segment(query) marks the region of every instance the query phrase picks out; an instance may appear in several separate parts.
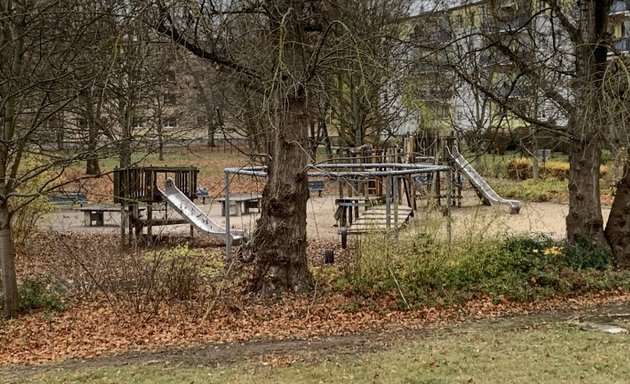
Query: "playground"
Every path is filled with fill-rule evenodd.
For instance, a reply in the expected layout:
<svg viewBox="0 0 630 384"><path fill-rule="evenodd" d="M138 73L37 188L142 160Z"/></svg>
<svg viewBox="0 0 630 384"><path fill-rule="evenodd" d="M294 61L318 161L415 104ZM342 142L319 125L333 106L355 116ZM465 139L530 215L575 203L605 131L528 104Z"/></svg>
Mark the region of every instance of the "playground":
<svg viewBox="0 0 630 384"><path fill-rule="evenodd" d="M520 201L518 214L513 211L513 199L492 198L497 204L488 204L460 168L442 168L431 162L418 165L394 159L351 162L348 158L330 165L313 167L307 211L308 260L315 284L311 293L270 300L247 295L245 277L251 265L226 261L226 244L234 240L233 254L238 251L239 242L253 232L259 213L264 169L251 167L245 157L200 151L171 154L163 164L151 160L83 186L84 202L65 205L46 215L38 224L40 230L28 243L19 246L18 269L30 289L23 294L31 308L18 320L7 323L0 329L0 357L8 364L40 363L71 358L92 360L133 352L142 357L183 361L188 349L176 350L177 360L154 350L164 348L187 348L192 344L210 345L208 350L244 343L245 354L254 341L265 350L253 357L263 359L281 343L304 339L299 348L310 348L315 337L322 340L323 349L334 348L338 337L341 343L374 334L403 337L416 329L448 327L475 319L565 308L568 301L577 307L626 300L629 279L624 272L613 270L595 260L561 255L568 205L551 202ZM128 362L128 354L106 361ZM212 355L209 361L232 362ZM346 250L342 245L343 230L347 233ZM120 253L121 239L126 246Z"/></svg>
<svg viewBox="0 0 630 384"><path fill-rule="evenodd" d="M448 236L454 236L475 226L487 234L518 234L541 233L560 240L565 234L566 204L526 202L502 198L459 152L456 142L452 137L429 142L411 137L406 140L402 148L374 150L369 147L337 149L337 158L311 165L309 172L310 198L307 207L307 238L331 242L338 240L343 247L365 234L379 231L398 232L416 230L428 221L436 222ZM147 244L161 236L189 236L205 237L216 244L239 242L252 233L260 213L260 205L266 172L263 168L244 164L244 158L230 154L216 154L213 158L222 160L209 166L201 156L183 161L187 166L146 166L142 164L127 170L115 170L109 179L112 186L82 187L87 192L94 190L107 191L96 198L89 199L52 213L39 223L40 227L65 232L75 232L120 234L122 243L127 245L140 240ZM200 168L188 164L201 164Z"/></svg>
<svg viewBox="0 0 630 384"><path fill-rule="evenodd" d="M462 207L452 210L453 230L455 234L468 229L473 224L478 225L480 230L488 230L487 234L511 233L516 234L543 233L560 240L565 235L566 229L565 217L568 211L568 205L549 202L528 202L523 204L519 215L511 215L502 207L490 207L482 205L473 190L463 191ZM39 223L40 228L64 232L71 232L103 234L119 234L121 216L118 210L104 213L104 226L85 226L84 215L80 210L61 209L49 214ZM338 228L334 216L336 208L334 196L310 196L307 212L307 232L309 239L320 239L329 242L337 242L339 238ZM247 214L232 216L230 222L234 229L240 229L252 233L260 213L254 211ZM222 206L217 202L208 201L204 204L198 201L198 207L213 221L221 226L225 227L225 217L221 215ZM159 227L155 233L172 236L189 236L191 227L187 224L174 225ZM414 223L428 217L439 218L440 214L427 207L420 207L417 216L410 224L410 231ZM610 208L604 207L602 211L606 219ZM218 244L222 244L223 239L214 239Z"/></svg>

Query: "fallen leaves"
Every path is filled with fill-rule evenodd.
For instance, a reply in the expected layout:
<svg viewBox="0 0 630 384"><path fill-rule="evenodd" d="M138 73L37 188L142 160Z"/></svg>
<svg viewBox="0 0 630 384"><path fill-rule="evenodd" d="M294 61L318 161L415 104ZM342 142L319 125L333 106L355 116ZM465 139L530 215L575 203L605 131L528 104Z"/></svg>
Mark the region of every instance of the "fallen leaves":
<svg viewBox="0 0 630 384"><path fill-rule="evenodd" d="M184 307L172 307L145 321L131 314L123 314L122 319L103 302L98 300L73 307L65 312L53 314L37 313L3 323L0 329L0 361L4 364L30 364L70 358L88 359L104 355L115 355L131 350L149 350L171 346L181 346L203 343L238 343L242 342L317 338L387 330L394 332L405 330L442 327L468 320L494 317L526 312L546 310L566 307L566 299L558 298L536 303L504 303L494 304L489 300L476 300L452 308L425 308L404 312L390 309L387 303L379 303L383 307L376 309L352 311L346 310L351 299L340 295L331 295L313 305L308 297L291 297L272 304L253 300L242 304L242 311L235 311L223 304L216 306L206 321L200 325L200 316L194 316ZM627 292L614 295L595 294L572 299L571 306L583 306L614 301L629 301L630 296Z"/></svg>

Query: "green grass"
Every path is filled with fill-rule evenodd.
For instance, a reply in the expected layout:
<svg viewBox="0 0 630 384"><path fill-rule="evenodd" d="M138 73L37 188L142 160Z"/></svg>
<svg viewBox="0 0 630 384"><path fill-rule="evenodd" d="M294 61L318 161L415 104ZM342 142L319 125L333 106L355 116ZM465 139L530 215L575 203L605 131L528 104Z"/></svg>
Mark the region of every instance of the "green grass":
<svg viewBox="0 0 630 384"><path fill-rule="evenodd" d="M557 202L568 201L568 183L566 180L548 179L542 179L535 181L530 179L518 182L502 179L492 180L491 184L496 191L501 197L522 200L533 202L546 202L550 201Z"/></svg>
<svg viewBox="0 0 630 384"><path fill-rule="evenodd" d="M15 379L14 383L246 383L262 384L267 383L399 383L403 384L474 383L625 383L630 375L630 335L612 335L580 330L567 324L539 321L517 325L508 320L499 320L447 331L437 331L427 336L417 336L411 341L399 342L385 351L353 354L335 354L324 352L316 358L288 365L278 366L245 361L211 368L206 367L170 364L137 365L50 373Z"/></svg>

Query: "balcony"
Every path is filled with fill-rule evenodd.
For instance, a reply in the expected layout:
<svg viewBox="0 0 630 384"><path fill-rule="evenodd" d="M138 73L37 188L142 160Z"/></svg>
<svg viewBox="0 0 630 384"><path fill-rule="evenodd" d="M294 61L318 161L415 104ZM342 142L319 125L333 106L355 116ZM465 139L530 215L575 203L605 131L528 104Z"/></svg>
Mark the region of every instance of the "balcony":
<svg viewBox="0 0 630 384"><path fill-rule="evenodd" d="M628 54L630 51L630 37L624 37L614 42L613 47L614 45L614 51L618 52L621 54Z"/></svg>
<svg viewBox="0 0 630 384"><path fill-rule="evenodd" d="M618 0L614 1L610 9L609 13L611 16L618 15L630 14L630 0Z"/></svg>

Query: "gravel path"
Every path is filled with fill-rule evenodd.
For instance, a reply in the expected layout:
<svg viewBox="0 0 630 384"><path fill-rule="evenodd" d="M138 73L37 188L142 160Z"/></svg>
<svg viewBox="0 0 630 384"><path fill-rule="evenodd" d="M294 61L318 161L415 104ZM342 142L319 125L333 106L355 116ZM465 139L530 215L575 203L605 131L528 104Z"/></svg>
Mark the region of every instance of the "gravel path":
<svg viewBox="0 0 630 384"><path fill-rule="evenodd" d="M519 214L513 216L505 206L482 206L472 191L466 191L461 208L452 208L453 235L476 233L480 236L501 233L543 233L558 239L563 238L566 231L565 219L568 212L568 205L552 203L524 203ZM120 213L105 213L105 227L84 227L83 222L83 213L75 209L62 208L46 216L39 224L40 228L49 228L64 232L119 233ZM325 240L338 238L334 217L335 207L335 196L311 197L307 205L308 225L307 231L309 238ZM447 221L437 210L426 208L426 203L418 201L419 209L413 222L423 224L428 220L445 230ZM232 227L252 231L259 215L255 213L248 215L230 217ZM219 203L198 205L217 224L225 226L225 218L221 216ZM186 234L190 231L188 225L176 225L158 228L154 233L173 234ZM610 208L603 208L604 221L608 218ZM169 216L178 216L174 211L168 211Z"/></svg>

